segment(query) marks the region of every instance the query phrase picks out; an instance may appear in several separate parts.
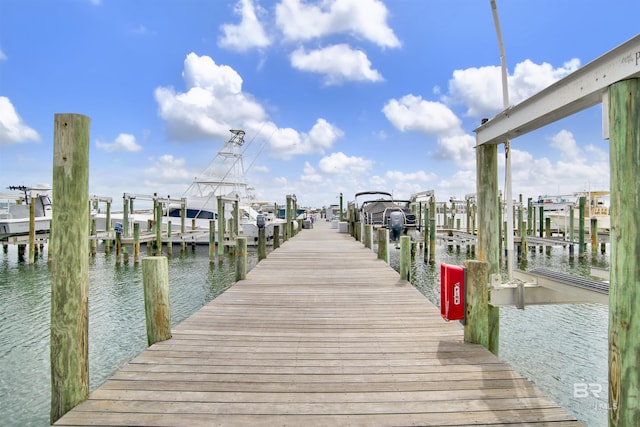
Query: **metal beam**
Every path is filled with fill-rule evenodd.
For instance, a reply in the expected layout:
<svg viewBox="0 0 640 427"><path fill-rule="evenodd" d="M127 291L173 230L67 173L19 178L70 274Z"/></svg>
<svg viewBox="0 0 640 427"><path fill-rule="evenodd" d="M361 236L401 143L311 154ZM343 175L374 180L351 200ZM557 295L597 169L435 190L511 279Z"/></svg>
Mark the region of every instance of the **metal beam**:
<svg viewBox="0 0 640 427"><path fill-rule="evenodd" d="M505 110L476 129L475 128L477 145L490 144L499 144L537 129L602 102L609 86L622 80L640 77L640 33L626 42L520 103Z"/></svg>
<svg viewBox="0 0 640 427"><path fill-rule="evenodd" d="M555 280L551 278L544 277L519 270L514 270L514 277L525 284L496 284L495 279L492 284L489 304L497 307L504 306L517 306L521 308L527 305L554 304L581 303L592 303L609 304L609 297L607 293L569 284L559 279Z"/></svg>

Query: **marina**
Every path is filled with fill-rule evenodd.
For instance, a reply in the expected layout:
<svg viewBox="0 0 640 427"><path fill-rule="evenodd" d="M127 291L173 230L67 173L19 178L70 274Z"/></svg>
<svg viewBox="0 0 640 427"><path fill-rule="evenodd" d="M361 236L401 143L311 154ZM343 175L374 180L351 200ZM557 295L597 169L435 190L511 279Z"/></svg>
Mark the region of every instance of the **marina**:
<svg viewBox="0 0 640 427"><path fill-rule="evenodd" d="M55 425L209 425L213 424L238 425L254 423L322 425L499 424L519 422L571 425L574 417L542 394L535 386L479 345L464 344L460 327L442 320L437 309L406 281L399 280L398 273L352 239L321 222L313 230L305 230L255 266L248 276L172 330L172 339L155 344L124 367L87 399L60 419Z"/></svg>
<svg viewBox="0 0 640 427"><path fill-rule="evenodd" d="M629 308L637 305L637 193L638 162L637 138L640 49L638 36L544 90L491 119L484 119L476 131L476 193L464 209L448 216L446 203L441 208L444 226L436 227L438 211L432 194L427 206L413 204L413 215L425 220L408 233L405 212L376 212L384 219L374 234L373 215L350 203L344 221L341 196L339 220L317 223L299 217L296 197L288 194L281 233L274 225L274 249L268 258L264 251L266 217L248 215L258 234L241 232L240 198L235 195L216 195L217 209L208 220L209 265L224 258L229 247L234 247L235 277L213 299L179 324L170 324L168 259L163 254L163 218L171 199L154 199L151 222L155 238L144 236L156 256L143 257L144 308L150 348L111 372L110 379L89 393L89 280L90 248L86 242L111 244L111 234L99 235L92 218L88 194L88 116L57 113L54 123L53 193L55 197L47 252L50 275L50 421L58 425L163 425L270 423L415 425L506 424L581 425L576 412L589 414L588 424L635 425L639 411L637 398L638 314ZM498 187L498 144L504 144L507 155L511 139L600 102L605 106L603 132L610 141L611 170L609 228L594 216L589 219L592 252L586 252L585 196L579 197L577 218L570 207L567 227L552 227L551 209L538 205L539 227L532 201L515 212L509 183L503 204ZM589 371L563 382L565 397L555 400L500 358L514 349L503 350L504 309L553 304L574 304L580 312L592 312L607 328L605 352L593 351L596 367L606 362L606 373L591 381ZM604 258L607 244L612 258L603 263L607 285L526 264L559 255L553 248L569 247L569 253L560 255L572 268L585 268L584 261ZM124 240L137 248L141 220L129 221L126 201L121 222L114 223L116 247ZM557 332L539 310L529 329L540 348ZM33 203L29 203L29 266L37 262ZM247 276L247 238L257 243L259 261ZM448 264L460 244L468 245L471 258ZM161 322L170 336L152 340L150 330ZM572 348L567 359L583 361L593 356ZM180 201L180 233L185 233L186 202ZM454 234L464 227L454 216L465 213L467 234ZM429 278L417 283L419 258ZM395 213L403 215L404 227L393 230ZM390 253L398 253L397 271L389 267ZM541 252L526 250L528 235ZM448 238L437 251L437 231ZM24 235L22 231L3 236L6 242ZM513 359L515 365L531 356L524 352ZM512 256L518 230L519 258ZM104 232L111 233L111 219L107 213ZM434 290L440 304L427 302ZM161 265L157 270L146 269L144 263ZM171 243L171 227L167 222L166 239ZM391 230L397 245L387 245ZM2 285L15 292L13 281ZM464 327L445 320L463 320ZM116 271L121 267L116 249ZM8 341L7 354L16 347Z"/></svg>

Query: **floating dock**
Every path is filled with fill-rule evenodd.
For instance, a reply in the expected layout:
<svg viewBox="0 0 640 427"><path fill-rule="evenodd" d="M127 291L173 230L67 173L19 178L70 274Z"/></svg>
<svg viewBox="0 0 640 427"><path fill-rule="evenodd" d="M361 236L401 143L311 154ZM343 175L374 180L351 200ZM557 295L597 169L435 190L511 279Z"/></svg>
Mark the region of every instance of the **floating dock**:
<svg viewBox="0 0 640 427"><path fill-rule="evenodd" d="M458 322L444 322L438 309L368 248L323 221L297 234L259 263L242 280L172 330L172 339L154 344L91 393L89 398L58 420L56 426L91 425L114 426L311 425L531 425L571 426L584 425L482 346L463 343L463 331Z"/></svg>

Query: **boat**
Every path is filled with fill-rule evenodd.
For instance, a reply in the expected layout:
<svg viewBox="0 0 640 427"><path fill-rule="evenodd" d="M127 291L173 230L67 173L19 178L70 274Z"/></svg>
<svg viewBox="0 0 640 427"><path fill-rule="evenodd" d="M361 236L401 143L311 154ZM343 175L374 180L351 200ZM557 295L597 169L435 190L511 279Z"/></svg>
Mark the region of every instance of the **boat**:
<svg viewBox="0 0 640 427"><path fill-rule="evenodd" d="M238 207L239 235L247 238L250 244L257 242L260 227L264 226L266 239L272 238L275 224L285 223L277 216L275 205L263 202L256 202L252 194L253 188L246 184L242 150L245 132L238 129L231 129L231 136L204 171L195 178L180 198L174 198L124 193L123 203L128 204L133 199L162 205L162 224L165 231L170 221L174 224L179 223L183 208L185 217L188 221L190 230L201 231L209 231L210 221L218 219L218 198L224 200L224 219L231 219L236 201ZM136 210L128 210L126 224L130 227L126 234L131 235L133 224L138 223L145 227L156 219L152 209ZM110 228L119 229L125 224L123 213L112 213ZM94 216L99 229L104 229L105 213L98 213ZM284 232L284 227L280 227L280 233ZM297 221L292 225L296 229Z"/></svg>
<svg viewBox="0 0 640 427"><path fill-rule="evenodd" d="M239 211L240 235L257 240L259 227L257 222L264 223L267 238L273 237L273 225L277 223L283 223L269 203L255 201L252 192L253 188L246 184L242 150L244 143L245 130L231 129L231 137L200 176L195 178L182 196L186 201L186 218L195 219L197 227L209 227L208 222L218 217L218 198L222 198L225 202L225 218L231 218L233 206L232 201L237 201ZM168 204L166 211L166 217L180 217L182 208L180 203Z"/></svg>
<svg viewBox="0 0 640 427"><path fill-rule="evenodd" d="M38 234L42 234L49 233L50 229L52 214L51 189L47 187L30 187L22 186L9 186L8 189L20 193L0 193L0 241L7 241L10 237L29 235L30 229L30 205L34 204L34 231Z"/></svg>
<svg viewBox="0 0 640 427"><path fill-rule="evenodd" d="M356 193L354 203L358 211L359 222L366 225L372 225L374 229L382 227L389 228L391 233L391 239L396 240L402 234L406 235L410 232L416 230L416 216L410 208L411 200L394 199L391 193L383 191L364 191ZM365 200L361 199L366 196Z"/></svg>
<svg viewBox="0 0 640 427"><path fill-rule="evenodd" d="M608 233L610 230L609 191L584 191L580 192L576 192L569 196L541 196L534 205L538 207L542 206L544 210L544 216L551 219L551 229L568 230L570 226L570 216L569 212L573 210L574 222L574 230L578 230L580 225L579 218L579 201L581 197L585 197L584 223L584 230L590 231L592 218L597 219L597 233Z"/></svg>

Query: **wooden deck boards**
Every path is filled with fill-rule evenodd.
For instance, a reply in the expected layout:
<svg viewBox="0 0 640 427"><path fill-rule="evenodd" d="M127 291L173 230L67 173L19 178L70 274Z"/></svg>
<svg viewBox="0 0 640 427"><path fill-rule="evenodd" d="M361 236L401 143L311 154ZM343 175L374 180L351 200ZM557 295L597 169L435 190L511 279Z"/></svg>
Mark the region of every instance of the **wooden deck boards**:
<svg viewBox="0 0 640 427"><path fill-rule="evenodd" d="M572 426L581 424L522 377L482 347L463 343L463 334L459 324L443 322L437 308L366 247L322 222L311 230L304 230L254 267L247 277L172 330L172 339L151 346L90 395L89 399L65 415L55 425L137 425L144 426L341 425L364 426L391 425L532 425Z"/></svg>

